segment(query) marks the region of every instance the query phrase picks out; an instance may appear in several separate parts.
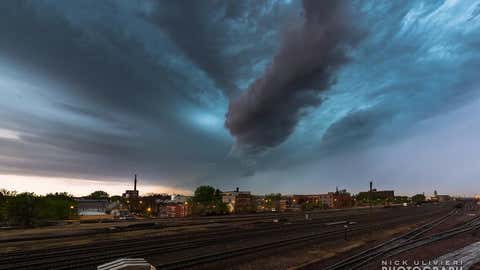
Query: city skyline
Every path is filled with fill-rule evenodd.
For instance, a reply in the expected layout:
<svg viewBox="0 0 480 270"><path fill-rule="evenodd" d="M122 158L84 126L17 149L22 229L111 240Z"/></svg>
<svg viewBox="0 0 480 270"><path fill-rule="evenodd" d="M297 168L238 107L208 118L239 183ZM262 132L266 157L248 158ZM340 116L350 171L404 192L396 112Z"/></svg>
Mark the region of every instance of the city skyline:
<svg viewBox="0 0 480 270"><path fill-rule="evenodd" d="M480 1L420 1L373 4L369 1L338 2L292 1L287 0L195 2L171 1L4 1L0 3L0 153L0 188L40 193L65 191L77 195L101 189L117 195L129 187L134 173L139 174L141 192L190 193L199 185L210 185L227 190L238 187L262 194L273 192L288 194L334 191L337 186L355 192L367 190L369 180L378 188L395 190L398 194L433 193L473 196L478 193L480 124L476 118L480 111L478 72L480 61Z"/></svg>

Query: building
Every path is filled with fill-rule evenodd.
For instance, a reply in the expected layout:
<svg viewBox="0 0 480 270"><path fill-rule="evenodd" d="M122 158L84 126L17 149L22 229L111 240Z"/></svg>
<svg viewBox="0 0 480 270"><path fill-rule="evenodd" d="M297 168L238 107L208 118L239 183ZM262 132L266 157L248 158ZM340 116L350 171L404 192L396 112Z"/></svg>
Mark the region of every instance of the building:
<svg viewBox="0 0 480 270"><path fill-rule="evenodd" d="M137 176L135 173L134 180L134 189L132 190L126 190L125 193L122 194L122 197L126 199L138 199L139 197L139 191L137 189Z"/></svg>
<svg viewBox="0 0 480 270"><path fill-rule="evenodd" d="M166 218L172 218L185 217L190 215L191 213L191 208L188 202L183 203L179 203L171 201L162 204L158 206L158 211L155 215L159 217Z"/></svg>
<svg viewBox="0 0 480 270"><path fill-rule="evenodd" d="M164 217L165 218L185 217L191 215L191 206L188 201L190 197L182 195L167 195L162 194L154 196L157 198L154 200L155 206L149 206L152 216Z"/></svg>
<svg viewBox="0 0 480 270"><path fill-rule="evenodd" d="M331 204L331 208L339 209L342 208L349 208L354 206L354 201L350 193L349 193L344 189L339 191L338 189L336 190L338 191L329 193L329 194L331 198L330 200Z"/></svg>
<svg viewBox="0 0 480 270"><path fill-rule="evenodd" d="M188 216L190 212L189 209L189 205L186 203L170 203L165 206L166 213L165 211L166 217L172 218L179 217L184 217Z"/></svg>
<svg viewBox="0 0 480 270"><path fill-rule="evenodd" d="M331 208L345 208L352 207L354 203L353 204L353 199L351 195L345 189L341 190L338 189L334 192L329 192L325 194L298 195L293 195L292 198L293 205L299 205L308 204L316 208L324 208L322 209Z"/></svg>
<svg viewBox="0 0 480 270"><path fill-rule="evenodd" d="M444 202L449 201L451 200L451 196L449 195L437 195L438 202Z"/></svg>
<svg viewBox="0 0 480 270"><path fill-rule="evenodd" d="M177 195L171 195L170 202L179 203L183 204L188 201L190 197L188 196L176 194Z"/></svg>
<svg viewBox="0 0 480 270"><path fill-rule="evenodd" d="M437 190L434 190L434 192L433 196L429 198L430 201L435 202L444 202L452 200L451 196L447 195L442 195L438 194Z"/></svg>
<svg viewBox="0 0 480 270"><path fill-rule="evenodd" d="M257 206L256 202L252 196L250 191L239 191L238 186L235 191L222 192L222 202L226 204L228 208L230 213L243 213L254 212Z"/></svg>
<svg viewBox="0 0 480 270"><path fill-rule="evenodd" d="M359 192L356 197L357 201L363 201L367 202L371 199L373 201L377 200L378 201L386 201L393 202L395 198L394 191L392 190L380 190L372 189L371 193L371 195L369 191L361 192Z"/></svg>
<svg viewBox="0 0 480 270"><path fill-rule="evenodd" d="M171 199L171 195L167 194L150 194L152 195L142 196L141 199L142 204L141 205L142 209L152 216L160 216L160 211L162 206L166 204Z"/></svg>
<svg viewBox="0 0 480 270"><path fill-rule="evenodd" d="M77 207L78 215L83 216L91 216L102 215L106 215L106 211L109 204L107 200L84 199L83 199L77 199Z"/></svg>
<svg viewBox="0 0 480 270"><path fill-rule="evenodd" d="M301 195L296 194L292 196L292 200L293 204L297 204L299 205L307 203L318 203L320 200L320 194Z"/></svg>
<svg viewBox="0 0 480 270"><path fill-rule="evenodd" d="M323 208L333 208L333 192L330 192L326 194L320 194L319 197L319 206Z"/></svg>

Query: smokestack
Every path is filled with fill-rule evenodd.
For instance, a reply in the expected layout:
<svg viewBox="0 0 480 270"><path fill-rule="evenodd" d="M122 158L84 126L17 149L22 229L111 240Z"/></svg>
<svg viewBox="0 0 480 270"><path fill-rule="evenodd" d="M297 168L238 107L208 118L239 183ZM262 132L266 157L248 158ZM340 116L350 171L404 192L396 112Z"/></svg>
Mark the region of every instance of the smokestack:
<svg viewBox="0 0 480 270"><path fill-rule="evenodd" d="M134 177L134 191L138 190L137 189L137 174L135 174Z"/></svg>

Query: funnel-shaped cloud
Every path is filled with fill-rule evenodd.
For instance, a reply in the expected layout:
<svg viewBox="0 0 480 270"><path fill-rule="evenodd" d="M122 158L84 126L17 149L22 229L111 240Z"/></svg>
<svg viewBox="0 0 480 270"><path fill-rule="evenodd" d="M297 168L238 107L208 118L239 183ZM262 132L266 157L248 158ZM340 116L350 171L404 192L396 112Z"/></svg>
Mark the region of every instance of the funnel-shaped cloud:
<svg viewBox="0 0 480 270"><path fill-rule="evenodd" d="M237 144L250 151L257 152L282 143L293 131L305 108L317 106L322 102L318 92L326 90L333 82L333 73L348 60L347 51L358 39L359 35L350 24L352 20L346 6L343 1L318 1L304 0L303 5L303 20L299 25L295 25L285 33L282 43L272 62L263 75L251 84L248 90L239 97L231 101L225 124L232 135L236 137Z"/></svg>

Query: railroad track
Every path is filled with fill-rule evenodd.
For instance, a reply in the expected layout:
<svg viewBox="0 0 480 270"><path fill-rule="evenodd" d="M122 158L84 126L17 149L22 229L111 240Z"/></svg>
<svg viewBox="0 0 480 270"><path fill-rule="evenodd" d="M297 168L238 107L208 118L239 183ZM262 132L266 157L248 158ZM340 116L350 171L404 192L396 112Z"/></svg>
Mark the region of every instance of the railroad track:
<svg viewBox="0 0 480 270"><path fill-rule="evenodd" d="M448 215L423 226L413 231L401 236L392 239L366 250L340 261L323 269L328 270L353 269L361 269L373 262L381 256L384 258L398 254L403 252L441 240L450 238L456 235L467 232L480 229L480 217L476 217L455 228L427 236L420 237L432 229L436 226L444 222L447 218L455 213L453 212Z"/></svg>
<svg viewBox="0 0 480 270"><path fill-rule="evenodd" d="M464 225L449 230L434 234L433 235L410 241L401 247L389 253L389 257L412 249L423 246L442 240L450 238L463 233L474 231L480 229L480 217L477 217L467 224L462 224Z"/></svg>
<svg viewBox="0 0 480 270"><path fill-rule="evenodd" d="M275 213L249 214L233 216L221 216L186 218L181 218L169 220L165 219L154 219L144 222L133 223L126 225L122 222L117 223L113 223L111 227L88 229L84 231L71 233L51 235L40 235L34 236L6 238L0 239L0 243L8 243L46 240L53 239L81 237L120 233L159 228L197 226L216 224L221 224L237 222L260 222L273 219L277 217L294 218L300 219L304 215L300 213L294 212L292 213ZM315 211L310 213L311 217L326 216L331 217L342 216L353 210L349 209L348 210L336 211ZM358 209L355 215L366 215L366 209ZM376 211L382 210L382 208L377 208Z"/></svg>
<svg viewBox="0 0 480 270"><path fill-rule="evenodd" d="M181 260L165 264L157 265L156 269L168 270L183 269L209 263L211 263L227 259L255 253L274 248L278 248L298 244L305 244L305 242L322 240L333 239L344 236L345 229L340 229L335 231L319 233L294 237L287 239L280 240L234 249L224 251L215 253L186 258ZM366 232L372 229L382 229L391 225L398 224L396 220L390 220L386 222L372 226L368 224L355 227L349 230L350 235L363 232ZM427 224L420 227L425 229L428 224ZM440 219L446 219L445 215Z"/></svg>
<svg viewBox="0 0 480 270"><path fill-rule="evenodd" d="M272 218L258 220L259 222L255 223L256 227L252 229L247 229L240 227L235 227L217 228L213 231L186 233L179 235L155 236L147 238L143 237L139 238L105 241L97 243L93 247L91 244L87 244L70 247L69 249L61 248L52 248L40 250L22 251L16 251L3 254L0 254L0 265L9 263L13 261L17 261L29 259L29 260L48 257L51 256L65 256L74 255L83 252L91 252L100 251L113 245L117 248L126 248L131 247L133 242L137 245L156 243L159 241L188 240L193 237L198 238L208 238L222 234L231 234L248 233L265 232L274 230L291 229L295 229L305 227L323 227L324 224L332 221L332 217L324 217L322 218L317 218L312 221L308 222L299 219L294 223L286 225L272 223Z"/></svg>
<svg viewBox="0 0 480 270"><path fill-rule="evenodd" d="M301 230L324 229L330 227L324 225L325 220L317 220L313 222L285 225L277 224L273 224L253 230L242 231L236 230L228 230L211 232L201 235L201 239L189 240L183 237L173 242L168 242L178 237L159 237L151 239L145 239L134 242L127 240L113 246L91 246L76 248L35 253L26 252L9 254L0 259L0 269L14 267L17 269L24 268L33 268L37 269L46 268L51 269L54 264L54 269L69 269L76 265L90 265L94 266L100 263L116 258L127 256L145 256L150 254L169 253L190 248L197 248L216 243L220 240L225 241L241 240L247 237L261 236L267 233L280 233L297 232ZM222 234L231 233L220 239L217 237ZM107 249L112 251L100 253ZM164 243L159 243L160 239Z"/></svg>
<svg viewBox="0 0 480 270"><path fill-rule="evenodd" d="M442 223L457 212L457 210L453 210L446 215L432 221L407 233L391 239L373 247L363 251L345 259L330 266L325 268L325 270L353 269L359 269L373 260L383 255L400 246L405 244L418 237L426 233L431 230L436 226Z"/></svg>
<svg viewBox="0 0 480 270"><path fill-rule="evenodd" d="M246 229L242 227L234 226L236 227L215 228L215 231L197 232L187 232L180 235L158 236L114 240L108 240L97 242L94 246L87 244L72 246L67 249L63 248L51 248L38 250L20 251L15 251L3 254L0 254L0 264L6 264L14 260L33 259L41 257L47 257L53 255L59 255L66 256L82 252L91 252L100 250L111 247L113 244L116 248L125 247L131 247L132 243L139 245L148 244L160 241L185 240L193 238L217 236L220 234L226 234L247 232L254 232L257 230L263 232L267 230L278 229L282 224L272 224L272 217L258 219L253 229ZM303 215L296 214L297 219L289 219L288 222L297 222L288 225L289 229L297 228L296 226L321 226L325 223L336 221L335 216L318 218L315 215L313 220L305 223ZM362 214L350 218L349 221L361 221L365 216ZM390 216L389 212L377 213L380 218ZM230 222L235 223L237 219Z"/></svg>
<svg viewBox="0 0 480 270"><path fill-rule="evenodd" d="M273 242L265 243L255 246L248 247L249 250L262 250L268 248L295 244L311 240L343 236L344 229L326 231L322 223L326 220L320 220L314 222L299 224L292 224L288 226L277 226L280 224L274 224L253 230L241 232L237 230L224 230L222 235L217 231L204 234L199 238L190 240L175 236L171 238L172 242L168 242L169 237L161 237L150 239L145 239L134 242L130 240L125 240L119 243L112 241L111 246L89 247L85 246L79 249L71 248L67 250L60 250L35 253L28 252L24 253L16 253L0 256L0 269L78 269L82 268L91 269L100 264L111 260L123 257L147 256L156 254L171 253L176 251L203 248L224 241L232 241L245 239L271 233L280 232L290 238ZM230 255L217 253L188 259L188 265L202 263L213 259L218 260L226 257L237 256L248 253L248 250L229 250ZM419 218L415 215L424 216L425 212L419 211L414 215L393 219L389 224L397 224L402 220ZM185 259L158 268L175 269L178 265L185 264ZM360 225L351 229L350 233L365 231L369 227ZM438 216L440 212L444 212L445 208L434 212L430 210L430 214ZM319 229L323 228L321 232L311 233L314 228ZM378 227L387 226L387 223L380 223Z"/></svg>

